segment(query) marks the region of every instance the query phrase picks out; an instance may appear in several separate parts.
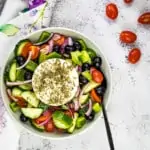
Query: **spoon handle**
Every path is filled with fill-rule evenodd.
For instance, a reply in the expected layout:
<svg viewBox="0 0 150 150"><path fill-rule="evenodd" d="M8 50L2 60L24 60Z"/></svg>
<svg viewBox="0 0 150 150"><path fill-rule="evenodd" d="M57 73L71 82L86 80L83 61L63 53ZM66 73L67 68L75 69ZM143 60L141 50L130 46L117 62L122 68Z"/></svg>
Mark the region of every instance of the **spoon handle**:
<svg viewBox="0 0 150 150"><path fill-rule="evenodd" d="M110 150L115 150L112 136L111 130L109 124L108 118L107 115L104 104L102 102L102 110L104 118L105 125L107 133L107 137L109 142Z"/></svg>

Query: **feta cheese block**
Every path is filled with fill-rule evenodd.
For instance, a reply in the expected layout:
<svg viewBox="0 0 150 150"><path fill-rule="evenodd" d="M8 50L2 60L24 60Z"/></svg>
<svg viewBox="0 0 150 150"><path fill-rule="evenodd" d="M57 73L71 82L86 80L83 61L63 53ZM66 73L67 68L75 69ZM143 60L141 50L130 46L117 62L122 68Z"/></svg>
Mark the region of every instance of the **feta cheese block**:
<svg viewBox="0 0 150 150"><path fill-rule="evenodd" d="M61 59L55 58L54 59L50 59L45 61L38 66L35 71L33 75L32 82L33 89L38 99L44 103L48 105L55 106L59 106L67 103L73 99L77 91L79 84L79 79L78 74L76 69L71 62Z"/></svg>

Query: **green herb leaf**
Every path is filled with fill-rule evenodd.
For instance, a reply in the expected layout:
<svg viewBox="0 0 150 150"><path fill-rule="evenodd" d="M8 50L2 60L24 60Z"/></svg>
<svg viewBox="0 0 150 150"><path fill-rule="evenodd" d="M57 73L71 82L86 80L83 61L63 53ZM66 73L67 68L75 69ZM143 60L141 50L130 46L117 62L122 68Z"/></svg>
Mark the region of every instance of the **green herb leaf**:
<svg viewBox="0 0 150 150"><path fill-rule="evenodd" d="M1 32L7 35L8 36L14 36L20 29L14 25L10 24L7 24L0 26L0 32Z"/></svg>

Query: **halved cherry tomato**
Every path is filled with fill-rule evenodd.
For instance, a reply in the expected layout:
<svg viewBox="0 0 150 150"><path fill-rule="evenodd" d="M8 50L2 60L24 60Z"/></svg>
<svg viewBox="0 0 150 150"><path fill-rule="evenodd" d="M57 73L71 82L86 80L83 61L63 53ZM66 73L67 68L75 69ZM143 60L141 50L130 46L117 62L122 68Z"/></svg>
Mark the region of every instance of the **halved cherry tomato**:
<svg viewBox="0 0 150 150"><path fill-rule="evenodd" d="M142 24L150 24L150 12L147 12L143 14L138 18L138 22Z"/></svg>
<svg viewBox="0 0 150 150"><path fill-rule="evenodd" d="M15 96L15 97L18 101L17 100L17 105L22 108L22 107L26 107L27 106L27 102L21 97Z"/></svg>
<svg viewBox="0 0 150 150"><path fill-rule="evenodd" d="M137 48L132 49L129 53L128 57L128 61L133 64L137 63L139 60L141 56L141 51Z"/></svg>
<svg viewBox="0 0 150 150"><path fill-rule="evenodd" d="M65 41L65 37L63 36L61 36L60 39L59 38L56 42L55 40L54 43L56 45L62 45Z"/></svg>
<svg viewBox="0 0 150 150"><path fill-rule="evenodd" d="M120 41L124 43L128 43L126 44L131 43L132 43L136 41L137 37L136 34L130 31L122 31L120 35Z"/></svg>
<svg viewBox="0 0 150 150"><path fill-rule="evenodd" d="M55 128L54 124L52 120L50 120L45 126L45 130L48 132L54 132Z"/></svg>
<svg viewBox="0 0 150 150"><path fill-rule="evenodd" d="M92 73L92 78L95 82L99 83L103 83L102 82L104 78L103 74L99 71L95 69Z"/></svg>
<svg viewBox="0 0 150 150"><path fill-rule="evenodd" d="M21 55L26 58L28 56L29 52L29 47L32 46L32 43L29 42L23 47Z"/></svg>
<svg viewBox="0 0 150 150"><path fill-rule="evenodd" d="M124 0L124 2L128 4L129 3L133 2L133 0Z"/></svg>
<svg viewBox="0 0 150 150"><path fill-rule="evenodd" d="M37 58L38 57L40 48L37 46L29 45L31 46L27 45L29 46L25 46L27 47L23 49L22 52L22 56L26 58L28 57L30 50L32 53L31 59L33 60Z"/></svg>
<svg viewBox="0 0 150 150"><path fill-rule="evenodd" d="M106 14L109 18L113 20L117 18L118 14L118 9L116 5L117 4L111 3L107 5L106 8Z"/></svg>
<svg viewBox="0 0 150 150"><path fill-rule="evenodd" d="M47 111L47 112L39 117L40 118L35 119L35 121L38 125L39 124L47 120L47 119L52 117L52 113L49 111Z"/></svg>
<svg viewBox="0 0 150 150"><path fill-rule="evenodd" d="M97 94L95 90L96 89L93 89L90 94L93 101L96 102L101 103L103 101L101 99Z"/></svg>

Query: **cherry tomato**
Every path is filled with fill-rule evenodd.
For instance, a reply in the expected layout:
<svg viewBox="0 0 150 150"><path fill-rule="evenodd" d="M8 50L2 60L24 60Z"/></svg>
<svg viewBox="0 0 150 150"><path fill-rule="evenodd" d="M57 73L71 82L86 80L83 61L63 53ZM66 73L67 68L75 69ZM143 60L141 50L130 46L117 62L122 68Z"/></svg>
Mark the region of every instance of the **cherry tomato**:
<svg viewBox="0 0 150 150"><path fill-rule="evenodd" d="M60 39L59 39L56 41L54 41L55 46L56 45L60 45L61 46L65 41L65 37L63 36L61 36Z"/></svg>
<svg viewBox="0 0 150 150"><path fill-rule="evenodd" d="M143 14L138 18L138 22L142 24L150 24L150 12L147 12Z"/></svg>
<svg viewBox="0 0 150 150"><path fill-rule="evenodd" d="M108 17L113 20L117 18L118 14L118 9L116 5L117 4L111 3L107 5L106 8L106 13L107 17Z"/></svg>
<svg viewBox="0 0 150 150"><path fill-rule="evenodd" d="M26 107L27 106L27 102L21 97L15 96L15 97L18 101L17 100L17 105L22 108L22 107Z"/></svg>
<svg viewBox="0 0 150 150"><path fill-rule="evenodd" d="M104 78L103 74L99 71L95 69L92 73L92 78L95 82L99 83L103 83L102 82Z"/></svg>
<svg viewBox="0 0 150 150"><path fill-rule="evenodd" d="M97 94L95 90L96 89L93 89L90 94L93 101L96 102L101 103L103 101L101 99Z"/></svg>
<svg viewBox="0 0 150 150"><path fill-rule="evenodd" d="M133 2L133 0L124 0L124 2L128 4L129 3Z"/></svg>
<svg viewBox="0 0 150 150"><path fill-rule="evenodd" d="M135 42L137 38L136 34L130 31L122 31L120 35L120 40L121 42L129 44L130 43L134 43Z"/></svg>
<svg viewBox="0 0 150 150"><path fill-rule="evenodd" d="M28 57L30 50L32 53L31 59L33 60L37 58L38 57L40 48L37 46L29 45L31 46L28 45L24 47L27 47L23 49L22 52L22 56L26 58Z"/></svg>
<svg viewBox="0 0 150 150"><path fill-rule="evenodd" d="M137 48L132 49L129 53L128 57L128 61L133 64L137 63L139 60L141 56L141 51Z"/></svg>
<svg viewBox="0 0 150 150"><path fill-rule="evenodd" d="M50 120L45 126L45 130L48 132L54 132L55 128L54 124L52 120Z"/></svg>
<svg viewBox="0 0 150 150"><path fill-rule="evenodd" d="M40 116L39 118L35 119L35 121L38 125L39 124L47 120L48 118L49 120L52 116L52 113L49 111L47 111L47 112Z"/></svg>

